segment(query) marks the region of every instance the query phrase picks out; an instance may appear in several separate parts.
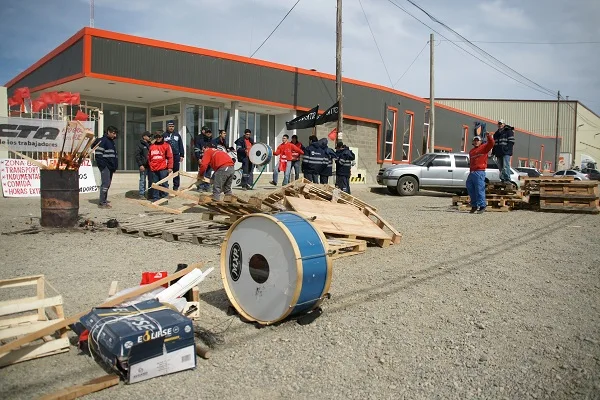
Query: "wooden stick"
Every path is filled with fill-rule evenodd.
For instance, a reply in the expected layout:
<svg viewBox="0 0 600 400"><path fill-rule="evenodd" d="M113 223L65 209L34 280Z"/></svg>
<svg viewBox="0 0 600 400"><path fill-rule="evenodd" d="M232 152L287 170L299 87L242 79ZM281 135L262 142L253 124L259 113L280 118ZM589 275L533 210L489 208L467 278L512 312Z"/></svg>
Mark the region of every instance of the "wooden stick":
<svg viewBox="0 0 600 400"><path fill-rule="evenodd" d="M0 145L0 146L22 158L26 160L32 164L37 166L41 169L48 169L48 166L44 165L44 164L36 160L21 153L11 149L3 145Z"/></svg>
<svg viewBox="0 0 600 400"><path fill-rule="evenodd" d="M89 310L79 313L40 330L24 336L8 343L0 347L0 360L4 357L6 353L17 348L56 331L67 327L79 321L80 318L87 314ZM97 307L112 307L139 296L183 276L197 268L203 267L203 263L196 263L182 270L155 282L141 286L137 289L101 304Z"/></svg>
<svg viewBox="0 0 600 400"><path fill-rule="evenodd" d="M195 346L196 354L204 359L210 359L211 355L210 349L209 349L205 347L200 344L196 344Z"/></svg>
<svg viewBox="0 0 600 400"><path fill-rule="evenodd" d="M114 374L110 374L102 377L91 380L81 385L78 385L63 389L51 394L42 397L40 400L69 400L84 396L119 384L120 379L118 375Z"/></svg>

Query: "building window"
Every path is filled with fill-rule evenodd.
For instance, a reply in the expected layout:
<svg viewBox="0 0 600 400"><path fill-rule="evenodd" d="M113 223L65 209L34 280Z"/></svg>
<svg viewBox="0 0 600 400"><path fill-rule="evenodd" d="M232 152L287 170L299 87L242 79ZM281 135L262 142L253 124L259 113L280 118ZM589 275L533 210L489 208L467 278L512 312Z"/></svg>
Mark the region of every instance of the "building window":
<svg viewBox="0 0 600 400"><path fill-rule="evenodd" d="M157 107L153 107L150 109L151 117L161 117L165 115L164 112L164 106L159 106Z"/></svg>
<svg viewBox="0 0 600 400"><path fill-rule="evenodd" d="M544 171L552 171L552 162L548 161L545 161L544 164Z"/></svg>
<svg viewBox="0 0 600 400"><path fill-rule="evenodd" d="M430 123L429 125L430 113L430 108L426 106L425 110L424 121L423 131L422 142L422 154L426 154L429 150L429 129Z"/></svg>
<svg viewBox="0 0 600 400"><path fill-rule="evenodd" d="M467 125L463 125L462 130L462 142L461 147L463 152L466 152L467 150L468 138L469 132L469 128Z"/></svg>
<svg viewBox="0 0 600 400"><path fill-rule="evenodd" d="M126 128L125 137L121 134L121 140L124 140L127 153L126 162L126 169L133 171L139 169L138 168L135 158L135 151L141 138L142 133L147 130L146 129L147 109L133 106L126 106Z"/></svg>
<svg viewBox="0 0 600 400"><path fill-rule="evenodd" d="M170 115L179 114L181 111L180 103L176 103L174 104L166 105L165 108L165 115Z"/></svg>
<svg viewBox="0 0 600 400"><path fill-rule="evenodd" d="M402 157L401 161L410 161L411 155L411 148L413 131L414 113L406 110L404 120L404 126L402 138Z"/></svg>
<svg viewBox="0 0 600 400"><path fill-rule="evenodd" d="M434 152L437 153L448 153L452 152L452 148L448 147L440 146L434 146Z"/></svg>
<svg viewBox="0 0 600 400"><path fill-rule="evenodd" d="M396 121L397 115L397 109L389 107L386 113L386 127L385 134L384 157L384 161L393 161L393 150L395 146L396 127L397 125Z"/></svg>
<svg viewBox="0 0 600 400"><path fill-rule="evenodd" d="M518 167L529 167L529 160L525 158L519 158L518 161Z"/></svg>
<svg viewBox="0 0 600 400"><path fill-rule="evenodd" d="M529 162L529 167L538 169L538 160L532 159L530 159Z"/></svg>

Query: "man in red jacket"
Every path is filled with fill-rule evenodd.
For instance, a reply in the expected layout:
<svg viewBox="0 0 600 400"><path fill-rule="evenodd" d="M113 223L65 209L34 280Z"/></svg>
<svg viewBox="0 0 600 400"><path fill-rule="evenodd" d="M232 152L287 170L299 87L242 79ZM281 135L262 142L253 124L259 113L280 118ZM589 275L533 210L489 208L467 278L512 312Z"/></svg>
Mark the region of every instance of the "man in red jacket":
<svg viewBox="0 0 600 400"><path fill-rule="evenodd" d="M154 133L155 142L149 146L148 161L152 177L152 183L154 184L167 177L173 170L173 155L171 145L165 142L163 136L159 131ZM167 196L169 195L165 192L157 190L152 190L152 201L156 201ZM159 185L168 188L168 180Z"/></svg>
<svg viewBox="0 0 600 400"><path fill-rule="evenodd" d="M487 205L485 195L485 169L487 168L488 154L494 145L494 140L491 134L487 131L487 140L486 144L482 145L480 136L475 136L472 141L473 147L469 152L470 162L470 172L466 182L467 191L470 197L471 209L470 213L475 213L482 214L485 210Z"/></svg>
<svg viewBox="0 0 600 400"><path fill-rule="evenodd" d="M217 201L221 201L221 191L226 195L232 195L232 184L234 172L234 162L231 157L227 152L217 149L215 145L211 143L205 143L203 156L199 166L198 179L203 179L205 172L209 166L214 172L212 179L213 179L213 199Z"/></svg>
<svg viewBox="0 0 600 400"><path fill-rule="evenodd" d="M301 147L296 144L289 142L289 136L285 133L282 138L282 142L273 154L280 157L275 170L273 173L273 179L270 183L276 186L279 172L284 172L283 186L287 185L289 182L294 155L296 155L296 161L300 155L305 153L304 152Z"/></svg>

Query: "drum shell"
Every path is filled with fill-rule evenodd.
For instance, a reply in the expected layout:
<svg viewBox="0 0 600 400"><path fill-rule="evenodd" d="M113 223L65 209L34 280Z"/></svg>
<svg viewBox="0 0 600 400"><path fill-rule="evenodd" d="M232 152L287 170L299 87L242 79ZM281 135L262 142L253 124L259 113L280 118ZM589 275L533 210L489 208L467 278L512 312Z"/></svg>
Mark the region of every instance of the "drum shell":
<svg viewBox="0 0 600 400"><path fill-rule="evenodd" d="M238 220L232 225L222 246L221 259L221 272L226 292L232 304L245 319L267 325L280 321L290 316L294 316L315 309L322 301L323 297L329 290L331 279L331 260L328 254L328 248L327 241L323 234L308 221L297 213L283 212L272 216L264 214L256 214L248 215ZM271 319L263 319L247 310L251 308L248 304L242 304L241 297L237 300L236 283L232 283L228 280L229 266L228 244L237 226L250 218L268 218L279 224L281 228L290 239L296 259L296 286L290 286L294 291L289 304L281 302L276 305L287 311ZM257 291L261 291L265 288L269 288L272 282L267 281L257 287ZM245 248L243 251L245 259L251 258ZM248 267L245 263L243 268Z"/></svg>
<svg viewBox="0 0 600 400"><path fill-rule="evenodd" d="M264 143L258 142L260 143L256 143L251 147L249 156L251 162L255 165L260 166L268 164L272 160L273 152L270 146ZM256 151L260 151L261 157L255 155Z"/></svg>

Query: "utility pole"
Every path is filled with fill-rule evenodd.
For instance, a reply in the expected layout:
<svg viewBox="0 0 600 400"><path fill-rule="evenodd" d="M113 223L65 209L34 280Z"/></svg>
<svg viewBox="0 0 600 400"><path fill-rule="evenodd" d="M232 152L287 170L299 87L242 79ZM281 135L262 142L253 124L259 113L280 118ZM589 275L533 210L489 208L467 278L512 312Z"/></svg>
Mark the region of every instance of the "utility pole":
<svg viewBox="0 0 600 400"><path fill-rule="evenodd" d="M430 144L430 149L428 143L427 150L433 152L435 151L435 107L434 102L435 100L434 83L434 35L432 32L430 35L430 99L429 122Z"/></svg>
<svg viewBox="0 0 600 400"><path fill-rule="evenodd" d="M343 111L342 88L342 0L337 0L336 36L336 82L337 100L339 109L338 114L337 128L336 139L336 143L343 140Z"/></svg>
<svg viewBox="0 0 600 400"><path fill-rule="evenodd" d="M90 0L90 27L94 28L94 0Z"/></svg>
<svg viewBox="0 0 600 400"><path fill-rule="evenodd" d="M555 144L555 171L558 171L559 149L558 148L559 139L558 141L559 131L559 119L560 111L559 113L560 107L560 91L558 91L557 97L557 101L556 122L556 130L555 135L556 133ZM568 169L571 166L567 166Z"/></svg>

